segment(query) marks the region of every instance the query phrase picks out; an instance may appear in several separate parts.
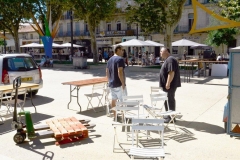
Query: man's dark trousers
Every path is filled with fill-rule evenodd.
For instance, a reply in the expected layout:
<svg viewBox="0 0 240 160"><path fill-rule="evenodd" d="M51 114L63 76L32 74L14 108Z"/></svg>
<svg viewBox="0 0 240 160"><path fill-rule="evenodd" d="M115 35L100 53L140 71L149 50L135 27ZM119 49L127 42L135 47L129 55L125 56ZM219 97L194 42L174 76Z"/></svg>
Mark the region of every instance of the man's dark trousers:
<svg viewBox="0 0 240 160"><path fill-rule="evenodd" d="M169 110L175 111L176 106L175 97L175 93L177 88L173 87L175 88L171 88L168 90L165 89L164 91L167 92L168 100ZM167 101L166 100L164 104L165 106L165 110L168 111Z"/></svg>

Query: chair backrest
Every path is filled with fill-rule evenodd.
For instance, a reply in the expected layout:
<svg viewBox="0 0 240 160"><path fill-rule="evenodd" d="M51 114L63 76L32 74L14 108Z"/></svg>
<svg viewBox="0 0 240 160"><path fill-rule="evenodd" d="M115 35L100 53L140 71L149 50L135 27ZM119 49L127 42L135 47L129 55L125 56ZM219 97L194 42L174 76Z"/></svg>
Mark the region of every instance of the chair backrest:
<svg viewBox="0 0 240 160"><path fill-rule="evenodd" d="M150 94L151 106L154 107L159 107L157 108L162 109L163 105L164 107L164 103L166 100L168 104L168 102L167 99L168 101L167 93L163 92L163 93L154 94Z"/></svg>
<svg viewBox="0 0 240 160"><path fill-rule="evenodd" d="M103 92L104 92L105 87L105 83L100 83L98 84L94 84L92 88L92 90L93 92L97 90L99 90Z"/></svg>
<svg viewBox="0 0 240 160"><path fill-rule="evenodd" d="M160 142L162 149L164 146L164 142L163 144L164 137L163 139L164 127L164 119L132 119L132 145L134 145L134 134L135 132L138 133L138 131L158 131L160 135ZM137 137L137 142L138 140L138 135Z"/></svg>
<svg viewBox="0 0 240 160"><path fill-rule="evenodd" d="M116 111L120 111L123 112L124 116L126 113L126 112L135 111L137 111L138 119L139 117L139 104L141 104L137 101L117 101L116 104L115 109ZM115 118L115 121L117 121L117 118ZM116 113L115 117L117 115ZM125 119L125 116L124 117Z"/></svg>
<svg viewBox="0 0 240 160"><path fill-rule="evenodd" d="M143 95L135 95L131 96L123 96L123 101L126 102L139 102L139 104L143 104Z"/></svg>
<svg viewBox="0 0 240 160"><path fill-rule="evenodd" d="M159 92L163 92L162 89L162 87L159 87L151 86L151 94L158 94Z"/></svg>
<svg viewBox="0 0 240 160"><path fill-rule="evenodd" d="M1 108L3 96L3 91L0 91L0 108Z"/></svg>
<svg viewBox="0 0 240 160"><path fill-rule="evenodd" d="M27 88L18 88L18 95L23 95L25 100L26 97L27 91ZM16 91L14 88L11 93L11 96L14 97L15 97Z"/></svg>

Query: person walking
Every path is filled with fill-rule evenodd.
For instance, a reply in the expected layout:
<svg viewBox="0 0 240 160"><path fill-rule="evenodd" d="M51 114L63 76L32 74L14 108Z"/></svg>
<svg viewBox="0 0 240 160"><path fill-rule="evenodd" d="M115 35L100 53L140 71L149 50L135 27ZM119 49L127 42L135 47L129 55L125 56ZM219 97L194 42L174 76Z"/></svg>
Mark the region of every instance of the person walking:
<svg viewBox="0 0 240 160"><path fill-rule="evenodd" d="M123 57L123 53L122 46L118 45L115 49L115 54L108 60L107 65L106 71L106 75L108 79L109 86L112 98L112 102L111 107L112 108L116 106L116 101L118 100L122 101L122 96L126 96L127 95L126 82L125 72L124 71L125 67L125 63ZM117 112L113 111L115 118L116 113Z"/></svg>
<svg viewBox="0 0 240 160"><path fill-rule="evenodd" d="M177 89L177 87L181 87L180 75L178 61L174 57L170 55L170 50L164 47L163 47L160 52L161 57L164 59L164 62L161 67L160 71L160 75L159 86L162 87L164 92L167 92L168 100L168 104L166 100L164 104L165 106L165 110L168 111L168 106L166 105L169 105L169 110L175 111L176 107L175 97L175 93ZM171 120L171 117L169 115L168 117L164 117L164 122L167 123Z"/></svg>

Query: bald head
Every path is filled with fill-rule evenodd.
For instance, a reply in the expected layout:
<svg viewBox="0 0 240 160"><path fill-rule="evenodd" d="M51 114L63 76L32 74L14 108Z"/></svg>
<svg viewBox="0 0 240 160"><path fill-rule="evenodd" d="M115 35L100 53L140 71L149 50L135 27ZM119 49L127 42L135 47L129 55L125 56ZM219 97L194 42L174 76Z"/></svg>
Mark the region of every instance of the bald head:
<svg viewBox="0 0 240 160"><path fill-rule="evenodd" d="M162 47L160 52L160 56L165 59L169 56L170 56L170 50L168 48Z"/></svg>

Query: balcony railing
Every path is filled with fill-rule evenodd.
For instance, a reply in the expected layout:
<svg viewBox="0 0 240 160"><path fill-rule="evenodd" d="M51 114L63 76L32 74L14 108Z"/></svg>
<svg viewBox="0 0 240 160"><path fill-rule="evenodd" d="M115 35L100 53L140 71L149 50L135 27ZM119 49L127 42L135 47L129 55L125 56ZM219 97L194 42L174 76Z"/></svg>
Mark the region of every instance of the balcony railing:
<svg viewBox="0 0 240 160"><path fill-rule="evenodd" d="M179 25L179 27L178 25L174 31L174 33L187 33L191 30L189 30L189 26L187 25Z"/></svg>
<svg viewBox="0 0 240 160"><path fill-rule="evenodd" d="M74 31L73 34L73 36L90 36L90 33L87 31L81 31L77 30L79 31ZM70 37L71 36L71 32L70 31L64 32L60 32L62 31L58 32L57 37Z"/></svg>

